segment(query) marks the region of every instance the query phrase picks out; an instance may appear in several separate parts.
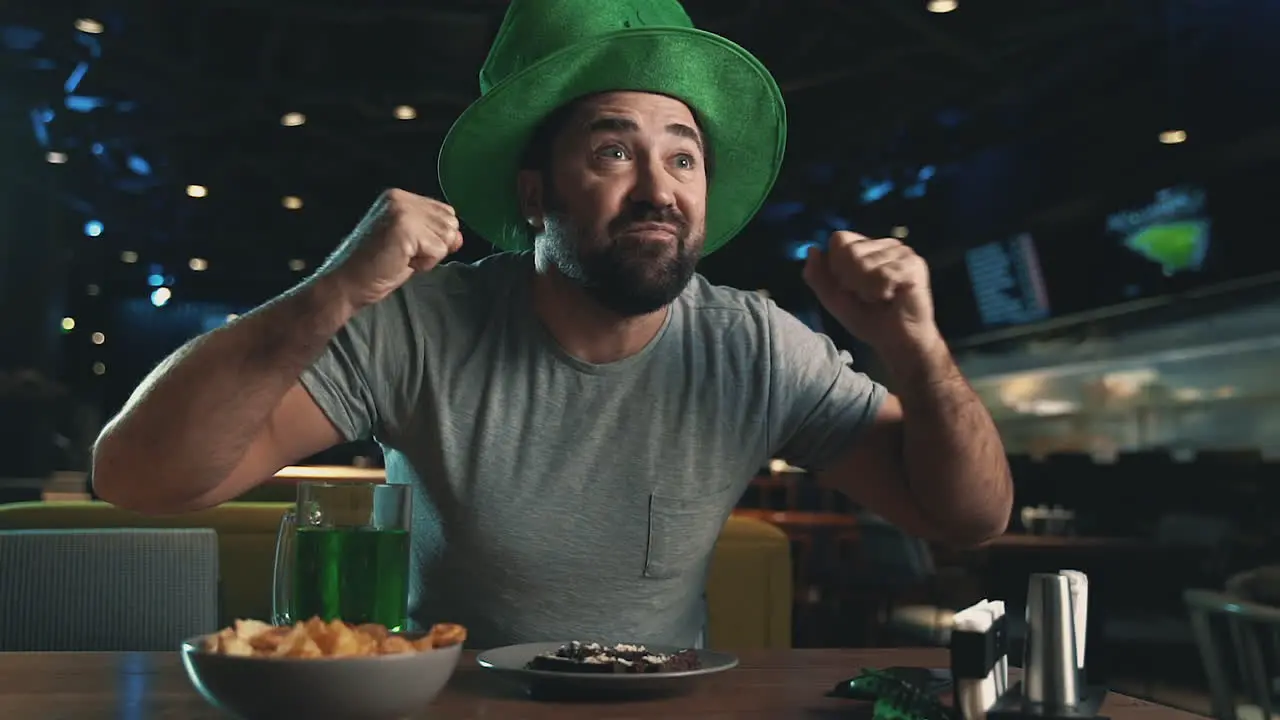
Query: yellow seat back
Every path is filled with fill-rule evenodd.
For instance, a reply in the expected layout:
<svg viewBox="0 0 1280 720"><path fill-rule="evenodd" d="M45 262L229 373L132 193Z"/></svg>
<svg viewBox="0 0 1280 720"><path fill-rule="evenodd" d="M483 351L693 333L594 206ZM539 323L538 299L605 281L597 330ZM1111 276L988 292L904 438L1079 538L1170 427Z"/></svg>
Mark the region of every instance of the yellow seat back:
<svg viewBox="0 0 1280 720"><path fill-rule="evenodd" d="M213 528L218 535L222 601L220 622L225 625L235 618L270 619L274 550L281 514L293 504L285 502L231 502L211 509L179 515L149 516L123 510L101 501L55 501L0 504L0 529L123 528ZM706 590L709 608L708 642L711 647L730 650L791 647L792 580L790 555L787 537L773 525L749 518L731 517L723 529L711 560Z"/></svg>

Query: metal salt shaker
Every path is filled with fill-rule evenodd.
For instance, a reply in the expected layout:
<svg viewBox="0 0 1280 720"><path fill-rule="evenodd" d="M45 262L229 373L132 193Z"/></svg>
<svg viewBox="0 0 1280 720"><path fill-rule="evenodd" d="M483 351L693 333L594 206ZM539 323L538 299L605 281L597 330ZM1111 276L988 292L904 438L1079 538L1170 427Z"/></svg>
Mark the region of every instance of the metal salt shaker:
<svg viewBox="0 0 1280 720"><path fill-rule="evenodd" d="M1025 699L1048 708L1075 708L1079 702L1081 690L1076 638L1075 616L1068 578L1060 574L1038 573L1030 576L1026 609L1027 633L1024 664L1025 672L1024 689Z"/></svg>

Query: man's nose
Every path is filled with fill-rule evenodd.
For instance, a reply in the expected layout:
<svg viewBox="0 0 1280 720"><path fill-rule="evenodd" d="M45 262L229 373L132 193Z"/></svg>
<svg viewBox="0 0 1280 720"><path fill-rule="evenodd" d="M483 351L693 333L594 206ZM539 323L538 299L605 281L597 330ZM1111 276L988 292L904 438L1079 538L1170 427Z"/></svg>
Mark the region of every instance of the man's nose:
<svg viewBox="0 0 1280 720"><path fill-rule="evenodd" d="M646 204L659 208L667 208L675 205L675 180L660 160L655 158L646 163L639 163L635 185L631 193L630 199L633 203Z"/></svg>

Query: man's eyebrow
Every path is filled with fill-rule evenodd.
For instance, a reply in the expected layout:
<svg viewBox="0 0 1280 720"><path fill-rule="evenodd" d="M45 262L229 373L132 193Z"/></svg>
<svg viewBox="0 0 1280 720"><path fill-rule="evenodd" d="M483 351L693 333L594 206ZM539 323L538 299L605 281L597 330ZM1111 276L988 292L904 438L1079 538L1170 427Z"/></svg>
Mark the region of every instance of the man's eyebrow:
<svg viewBox="0 0 1280 720"><path fill-rule="evenodd" d="M588 131L592 133L603 132L639 132L639 125L634 121L628 118L620 117L602 117L591 121L588 126Z"/></svg>
<svg viewBox="0 0 1280 720"><path fill-rule="evenodd" d="M697 129L685 124L679 123L671 123L666 126L666 131L671 134L693 141L698 147L700 152L706 153L701 133Z"/></svg>
<svg viewBox="0 0 1280 720"><path fill-rule="evenodd" d="M592 133L603 132L638 132L640 128L636 121L623 117L602 117L591 121L586 128ZM693 141L698 147L701 152L706 153L701 133L695 128L683 123L672 123L665 126L666 133Z"/></svg>

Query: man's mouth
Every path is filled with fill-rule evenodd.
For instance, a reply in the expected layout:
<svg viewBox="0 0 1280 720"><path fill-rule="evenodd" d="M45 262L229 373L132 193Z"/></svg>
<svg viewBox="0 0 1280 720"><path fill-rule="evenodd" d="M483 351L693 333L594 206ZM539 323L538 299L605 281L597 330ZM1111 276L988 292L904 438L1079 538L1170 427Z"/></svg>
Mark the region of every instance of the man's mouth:
<svg viewBox="0 0 1280 720"><path fill-rule="evenodd" d="M620 235L632 236L647 239L661 239L666 240L675 239L679 234L679 230L676 226L664 223L647 222L631 223L623 228Z"/></svg>

